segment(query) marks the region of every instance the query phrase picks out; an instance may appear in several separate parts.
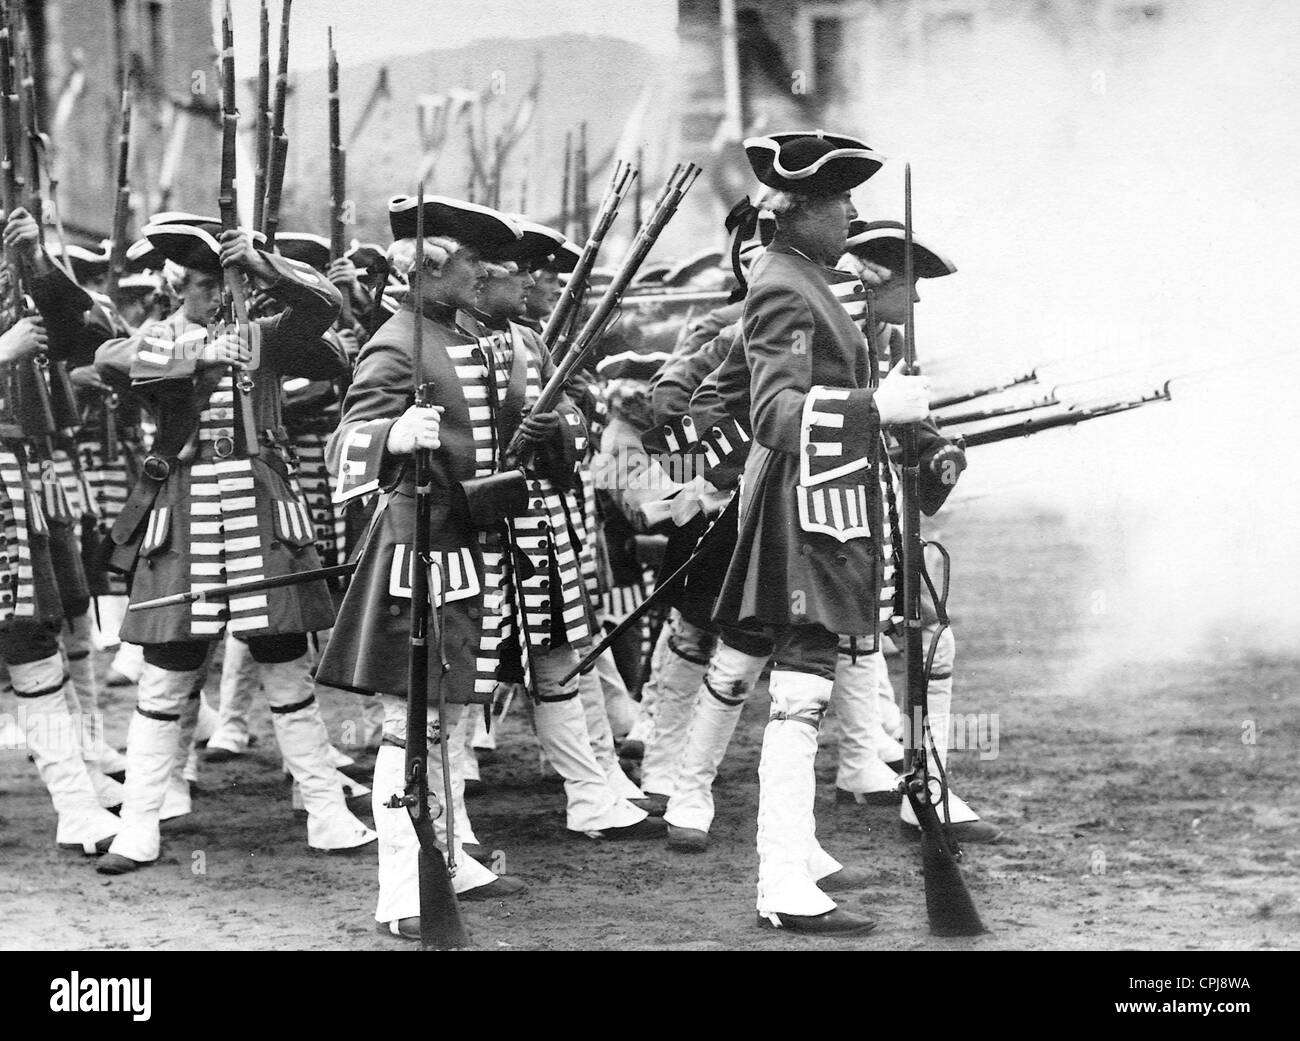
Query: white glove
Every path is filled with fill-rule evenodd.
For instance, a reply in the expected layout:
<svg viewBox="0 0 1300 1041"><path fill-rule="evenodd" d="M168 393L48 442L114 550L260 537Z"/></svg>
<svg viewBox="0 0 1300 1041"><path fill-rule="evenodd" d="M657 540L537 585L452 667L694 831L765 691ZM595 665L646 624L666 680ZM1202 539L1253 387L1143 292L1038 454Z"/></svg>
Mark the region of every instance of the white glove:
<svg viewBox="0 0 1300 1041"><path fill-rule="evenodd" d="M412 405L390 428L387 443L388 453L395 455L408 455L419 449L436 449L440 447L440 420L444 406L420 407Z"/></svg>
<svg viewBox="0 0 1300 1041"><path fill-rule="evenodd" d="M930 387L928 377L921 375L904 375L901 360L881 382L874 396L881 424L894 425L921 422L929 413Z"/></svg>

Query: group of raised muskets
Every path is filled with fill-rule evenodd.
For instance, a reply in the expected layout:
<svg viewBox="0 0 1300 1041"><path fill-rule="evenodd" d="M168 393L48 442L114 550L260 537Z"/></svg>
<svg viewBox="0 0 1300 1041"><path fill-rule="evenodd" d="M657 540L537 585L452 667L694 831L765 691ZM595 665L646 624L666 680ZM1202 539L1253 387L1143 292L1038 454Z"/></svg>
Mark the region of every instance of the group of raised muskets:
<svg viewBox="0 0 1300 1041"><path fill-rule="evenodd" d="M124 68L111 236L97 250L69 243L60 220L47 137L41 132L22 4L10 2L0 26L0 111L3 115L2 201L9 229L18 228L27 214L58 243L21 245L19 231L6 231L5 349L0 404L6 580L0 619L10 635L3 652L13 683L32 659L20 650L21 621L63 615L63 654L78 688L67 701L85 714L96 713L95 675L86 666L86 599L122 598L130 577L109 573L109 531L150 452L151 418L119 388L110 389L88 372L87 343L129 333L170 312L162 265L146 239L130 243L133 92L129 67ZM664 359L703 349L711 315L743 297L718 253L695 263L646 265L647 256L701 171L692 164L677 166L643 215L640 169L620 159L597 206L588 205L585 175L572 177L566 156L562 222L581 242L564 244L572 261L558 296L529 314L556 366L533 410L545 414L564 396L585 395L595 454L603 415L648 392ZM329 39L330 225L328 236L282 233L279 224L285 170L290 0L284 0L277 73L270 75L268 6L262 4L252 219L260 250L300 256L334 279L342 297L336 326L362 346L414 289L385 263L383 246L348 245L346 173L339 117L339 70L332 32ZM621 518L637 535L613 546L598 523L591 531L594 560L629 555L630 582L601 567L601 592L632 591L634 609L600 616L600 599L589 604L603 638L579 666L585 671L631 635L634 651L620 678L635 695L646 683L651 655L669 613L664 601L708 559L710 526L701 532L690 554L655 573L672 520L651 521L643 514ZM1170 397L1169 382L1129 399L1071 401L1054 388L1042 397L1014 397L1039 381L1036 371L932 399L934 418L945 434L970 448L1106 416ZM407 741L407 787L393 802L408 809L421 843L421 935L427 947L460 947L469 943L431 824L427 747ZM926 760L910 749L901 789L912 801L922 828L931 925L937 932L968 934L982 927L955 866L958 854L940 826ZM233 27L228 5L222 25L221 168L215 195L226 232L241 227L236 193L238 133ZM182 602L221 600L320 577L345 583L358 551L359 524L346 553L336 546L320 572L177 591L156 601L132 603L133 611ZM427 674L426 647L438 620L430 605L427 569L413 568L410 690L441 689ZM920 592L918 491L903 481L904 617L911 619ZM75 336L53 320L36 285L33 248L63 271L63 305L85 318ZM233 457L255 452L259 437L242 369L233 381ZM925 712L925 659L919 626L906 628L907 707ZM601 268L601 250L628 196L635 198L637 233L621 262ZM619 737L629 762L653 736L651 704L632 707ZM224 283L227 321L246 329L253 304L241 273L228 266ZM121 758L108 749L100 760L87 759L103 806L121 794L98 775L121 781ZM425 734L428 700L411 697L406 733ZM335 420L347 386L343 379L321 400ZM916 444L904 432L901 473L914 472ZM912 245L909 178L904 259L911 284ZM422 469L429 450L416 453L418 496L433 494ZM429 561L428 532L417 523L414 556ZM907 321L903 362L915 368L911 321ZM621 509L616 497L600 495L598 508L608 515ZM508 465L520 447L513 443L504 454ZM697 437L688 454L708 447Z"/></svg>

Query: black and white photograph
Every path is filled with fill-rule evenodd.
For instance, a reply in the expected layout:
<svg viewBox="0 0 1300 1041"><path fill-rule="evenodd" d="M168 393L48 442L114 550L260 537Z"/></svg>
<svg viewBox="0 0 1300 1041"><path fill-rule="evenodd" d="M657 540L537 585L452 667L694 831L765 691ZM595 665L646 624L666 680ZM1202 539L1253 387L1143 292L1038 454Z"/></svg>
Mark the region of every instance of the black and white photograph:
<svg viewBox="0 0 1300 1041"><path fill-rule="evenodd" d="M1234 1019L1262 1010L1258 978L1224 955L1300 949L1300 489L1293 480L1300 381L1300 180L1300 5L1284 0L151 0L0 0L0 952L601 951L1100 952L1138 966L1093 995L1112 1020L1162 1014ZM133 990L68 958L35 1008L150 1018L150 978Z"/></svg>

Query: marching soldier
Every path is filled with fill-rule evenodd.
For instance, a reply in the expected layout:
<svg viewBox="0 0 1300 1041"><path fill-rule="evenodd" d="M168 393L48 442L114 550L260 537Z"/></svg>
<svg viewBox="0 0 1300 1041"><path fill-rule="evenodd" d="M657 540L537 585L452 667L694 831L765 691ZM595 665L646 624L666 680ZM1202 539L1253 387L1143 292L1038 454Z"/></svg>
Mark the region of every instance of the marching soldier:
<svg viewBox="0 0 1300 1041"><path fill-rule="evenodd" d="M223 231L215 219L173 214L144 233L175 267L173 282L183 305L169 319L126 339L105 342L95 359L105 380L127 385L149 401L159 425L152 452L113 533L116 566L133 570L132 603L200 586L313 571L319 566L309 515L290 482L285 434L280 420L282 375L331 378L344 363L321 337L339 311L338 291L308 268L258 251L245 231ZM318 582L284 587L220 603L195 602L128 614L121 638L145 646L144 663L128 738L126 795L118 837L98 871L123 874L156 860L159 852L159 813L169 788L187 788L181 774L197 714L200 691L214 644L229 630L247 641L269 701L279 746L299 786L308 812L308 844L320 850L360 849L376 836L348 811L336 772L328 761L328 739L314 696L306 634L330 627L334 612L325 586ZM247 278L285 310L214 338L210 333L221 306L223 274L228 268ZM245 370L259 351L255 373Z"/></svg>
<svg viewBox="0 0 1300 1041"><path fill-rule="evenodd" d="M821 934L855 935L874 929L873 920L838 908L826 891L862 883L817 844L813 811L817 734L833 686L840 633L876 645L883 620L893 618L894 551L887 462L882 455L881 428L922 420L927 413L927 380L893 372L874 389L863 335L837 294L861 288L852 275L835 270L856 214L849 193L881 168L883 157L858 139L819 132L778 134L745 141L746 154L759 181L770 190L759 204L776 214L774 241L754 264L742 322L754 445L746 464L736 547L715 611L719 620L772 638L771 704L760 765L758 924Z"/></svg>
<svg viewBox="0 0 1300 1041"><path fill-rule="evenodd" d="M594 837L629 838L650 834L644 811L617 797L593 756L575 681L561 688L558 679L575 661L571 645L588 637L586 610L577 594L577 562L559 490L569 483L586 431L570 405L540 416L527 413L549 371L549 358L538 359L508 336L488 334L471 316L482 277L481 256L519 242L523 233L511 219L479 205L431 196L392 199L390 263L405 273L414 262L416 209L423 204L426 235L420 300L408 300L363 349L328 456L341 500L380 491L374 519L317 675L322 683L384 696L386 720L373 783L376 822L381 832L378 922L395 935L418 935L417 843L405 811L386 808L387 797L403 787L412 526L415 510L411 457L416 447L434 449L432 545L446 583L432 594L442 616L443 654L452 664L442 679L451 717L433 729L452 733L464 705L488 704L510 684L525 684L534 699L535 728L548 759L566 780L569 830ZM527 505L490 499L504 472L502 448L520 428L533 457L523 477ZM453 847L449 852L458 893L517 891L523 884L498 878ZM412 329L423 322L424 371L428 376L432 407L414 407ZM436 778L442 753L435 734L428 770ZM444 815L435 824L445 844Z"/></svg>
<svg viewBox="0 0 1300 1041"><path fill-rule="evenodd" d="M118 821L102 807L92 774L97 768L87 761L85 722L69 709L78 703L60 648L59 633L70 597L57 579L47 502L61 499L61 485L53 474L37 470L33 481L33 436L45 437L46 431L26 431L16 397L29 400L38 389L33 381L44 379L34 355L49 348L49 329L64 331L80 328L91 299L51 263L39 246L39 232L31 216L17 208L5 219L4 248L10 263L0 270L0 289L5 309L0 321L0 463L0 519L4 533L0 556L0 653L21 710L20 730L55 807L58 844L93 855L105 851L118 829ZM38 312L25 316L19 310L23 289L29 290ZM14 282L20 271L26 284Z"/></svg>

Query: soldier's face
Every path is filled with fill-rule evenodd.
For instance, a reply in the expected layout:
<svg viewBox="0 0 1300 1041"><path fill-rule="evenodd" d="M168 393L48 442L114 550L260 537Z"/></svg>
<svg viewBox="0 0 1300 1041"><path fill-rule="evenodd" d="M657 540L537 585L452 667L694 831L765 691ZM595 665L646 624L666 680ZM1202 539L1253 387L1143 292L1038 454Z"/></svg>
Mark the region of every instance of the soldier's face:
<svg viewBox="0 0 1300 1041"><path fill-rule="evenodd" d="M848 191L837 195L813 199L806 203L793 216L794 230L798 238L818 253L818 258L831 265L844 251L848 236L850 224L858 215Z"/></svg>
<svg viewBox="0 0 1300 1041"><path fill-rule="evenodd" d="M444 262L440 275L425 280L435 300L461 308L472 309L477 306L477 291L484 278L483 269L476 251L464 246Z"/></svg>
<svg viewBox="0 0 1300 1041"><path fill-rule="evenodd" d="M901 273L893 275L887 282L873 290L876 317L881 321L891 324L902 324L906 318L907 291L904 278ZM911 294L914 303L921 300L914 284Z"/></svg>
<svg viewBox="0 0 1300 1041"><path fill-rule="evenodd" d="M558 301L561 293L559 274L549 271L534 272L534 284L525 293L527 312L533 318L543 318L551 313Z"/></svg>
<svg viewBox="0 0 1300 1041"><path fill-rule="evenodd" d="M221 300L221 281L217 276L192 270L187 275L179 293L187 320L197 324L206 325L215 318L220 308Z"/></svg>

